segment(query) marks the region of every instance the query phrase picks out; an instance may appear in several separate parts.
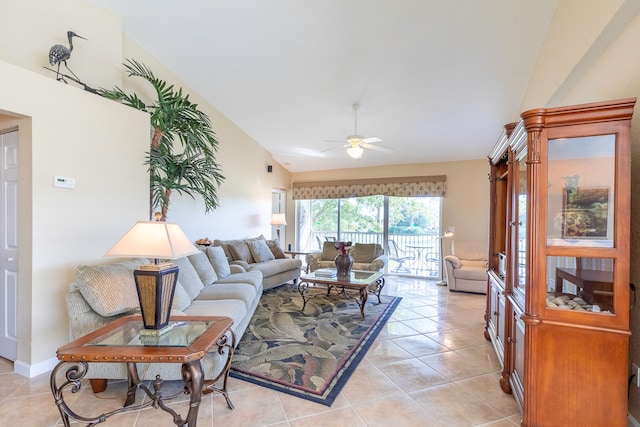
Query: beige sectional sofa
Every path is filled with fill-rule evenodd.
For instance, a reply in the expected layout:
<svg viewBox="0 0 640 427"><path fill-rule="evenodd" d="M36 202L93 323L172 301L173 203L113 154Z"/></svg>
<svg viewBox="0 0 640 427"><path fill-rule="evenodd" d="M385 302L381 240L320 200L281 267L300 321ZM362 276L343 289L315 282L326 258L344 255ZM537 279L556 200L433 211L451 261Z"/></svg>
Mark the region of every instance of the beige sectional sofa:
<svg viewBox="0 0 640 427"><path fill-rule="evenodd" d="M354 259L353 270L377 271L382 270L388 262L388 258L384 253L382 246L378 244L369 244L355 243L349 252ZM324 242L322 251L314 252L309 253L306 257L306 262L308 267L308 271L312 272L320 268L335 268L335 264L334 260L339 251L335 247L335 242Z"/></svg>
<svg viewBox="0 0 640 427"><path fill-rule="evenodd" d="M171 261L180 268L172 309L172 316L185 315L206 315L227 316L235 321L232 328L238 341L244 332L259 302L263 289L263 275L259 268L252 268L248 271L240 265L229 263L222 247L200 247L200 253ZM138 311L139 307L133 274L133 270L150 261L137 259L122 261L114 264L87 266L79 266L76 273L76 281L65 298L69 315L72 338L77 338L95 330L120 317ZM181 364L139 364L138 368L141 379L152 379L159 375L166 380L181 380ZM91 363L86 379L127 379L126 365L118 363ZM214 351L203 358L205 379L215 378L223 369L226 357ZM280 273L273 273L271 277L281 279L296 276L292 273L283 274L290 270L290 259L282 259L283 265ZM297 273L299 277L301 261L297 259Z"/></svg>
<svg viewBox="0 0 640 427"><path fill-rule="evenodd" d="M263 278L263 285L264 289L269 289L291 281L295 283L300 276L301 271L302 261L298 259L287 258L280 247L277 239L271 240L266 240L263 235L255 238L236 240L214 240L213 245L223 249L228 260L231 265L238 265L249 271L261 271Z"/></svg>

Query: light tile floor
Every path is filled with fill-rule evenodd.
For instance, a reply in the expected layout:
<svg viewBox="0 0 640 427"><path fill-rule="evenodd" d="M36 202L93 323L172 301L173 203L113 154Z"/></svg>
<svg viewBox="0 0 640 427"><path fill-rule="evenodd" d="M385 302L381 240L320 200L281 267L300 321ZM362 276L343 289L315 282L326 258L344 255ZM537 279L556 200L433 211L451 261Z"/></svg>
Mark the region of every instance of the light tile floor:
<svg viewBox="0 0 640 427"><path fill-rule="evenodd" d="M485 296L451 292L445 287L437 287L433 281L390 276L383 293L404 297L401 303L331 407L324 406L234 379L229 384L230 396L236 407L233 411L227 409L223 397L208 395L203 398L198 419L198 426L276 426L280 427L331 426L473 426L510 427L520 424L521 417L513 397L502 392L498 384L500 366L490 343L483 337ZM38 427L61 426L61 420L50 391L48 374L29 379L13 373L13 365L0 358L0 426ZM125 390L125 382L111 383L106 392L94 396L87 385L70 401L70 407L83 408L77 412L95 415L120 407ZM150 408L138 412L116 415L99 425L130 427L173 426L172 418L164 411ZM175 402L176 411L186 414L186 402ZM179 390L180 382L168 382L164 385Z"/></svg>

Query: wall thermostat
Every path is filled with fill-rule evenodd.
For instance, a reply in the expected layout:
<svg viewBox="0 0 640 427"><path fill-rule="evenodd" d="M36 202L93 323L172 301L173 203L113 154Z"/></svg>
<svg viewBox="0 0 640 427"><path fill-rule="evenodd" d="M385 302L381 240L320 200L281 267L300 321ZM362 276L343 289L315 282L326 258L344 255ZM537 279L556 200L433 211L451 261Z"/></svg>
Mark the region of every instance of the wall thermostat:
<svg viewBox="0 0 640 427"><path fill-rule="evenodd" d="M71 188L69 189L75 188L75 178L71 177L55 176L54 175L53 182L54 187L67 188Z"/></svg>

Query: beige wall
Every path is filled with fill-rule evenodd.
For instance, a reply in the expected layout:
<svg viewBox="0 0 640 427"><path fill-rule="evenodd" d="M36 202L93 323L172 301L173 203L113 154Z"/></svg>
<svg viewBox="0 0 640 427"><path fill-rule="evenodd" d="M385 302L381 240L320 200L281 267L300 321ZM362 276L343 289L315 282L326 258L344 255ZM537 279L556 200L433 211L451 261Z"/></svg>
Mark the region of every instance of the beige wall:
<svg viewBox="0 0 640 427"><path fill-rule="evenodd" d="M64 295L73 279L76 265L88 262L104 262L102 256L114 241L114 236L122 235L140 215L145 213L147 204L143 197L147 194L146 171L142 165L148 129L143 114L81 90L0 61L0 129L19 127L19 166L20 170L19 193L19 343L17 369L29 374L33 366L55 357L55 349L68 340L68 323L64 301ZM76 189L53 188L53 178L57 175L75 177Z"/></svg>
<svg viewBox="0 0 640 427"><path fill-rule="evenodd" d="M527 96L523 104L527 108L568 105L640 96L640 51L637 44L640 39L640 2L629 0L625 1L619 0L603 2L591 0L587 8L583 0L561 1L536 69L536 76L532 79ZM632 223L630 232L631 238L631 282L636 284L640 292L640 265L637 261L640 257L640 197L636 197L640 191L640 105L636 104L632 126ZM630 341L630 362L640 364L640 303L636 303L631 312L630 320L632 335ZM636 420L640 420L640 390L632 386L630 390L629 412Z"/></svg>
<svg viewBox="0 0 640 427"><path fill-rule="evenodd" d="M442 225L444 229L451 227L456 227L455 239L462 240L488 240L489 183L488 179L489 165L486 159L469 161L389 166L369 168L346 169L327 171L318 171L302 173L292 173L291 182L301 182L319 180L337 180L371 178L413 176L447 175L447 196L443 199L442 214ZM444 248L445 254L450 252L448 248ZM498 137L499 129L495 135Z"/></svg>

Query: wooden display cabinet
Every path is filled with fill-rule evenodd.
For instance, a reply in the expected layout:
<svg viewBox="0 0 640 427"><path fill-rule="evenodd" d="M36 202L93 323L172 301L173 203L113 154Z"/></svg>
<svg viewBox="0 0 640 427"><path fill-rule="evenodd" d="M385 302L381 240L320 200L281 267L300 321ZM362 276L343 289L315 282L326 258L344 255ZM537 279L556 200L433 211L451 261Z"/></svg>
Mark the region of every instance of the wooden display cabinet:
<svg viewBox="0 0 640 427"><path fill-rule="evenodd" d="M506 128L490 156L491 204L489 283L485 336L492 341L503 366L500 384L504 392L512 392L523 413L522 425L527 427L569 425L592 426L625 426L627 413L627 387L629 320L630 128L635 98L616 101L526 111L515 127ZM503 249L506 256L503 270L497 254Z"/></svg>

